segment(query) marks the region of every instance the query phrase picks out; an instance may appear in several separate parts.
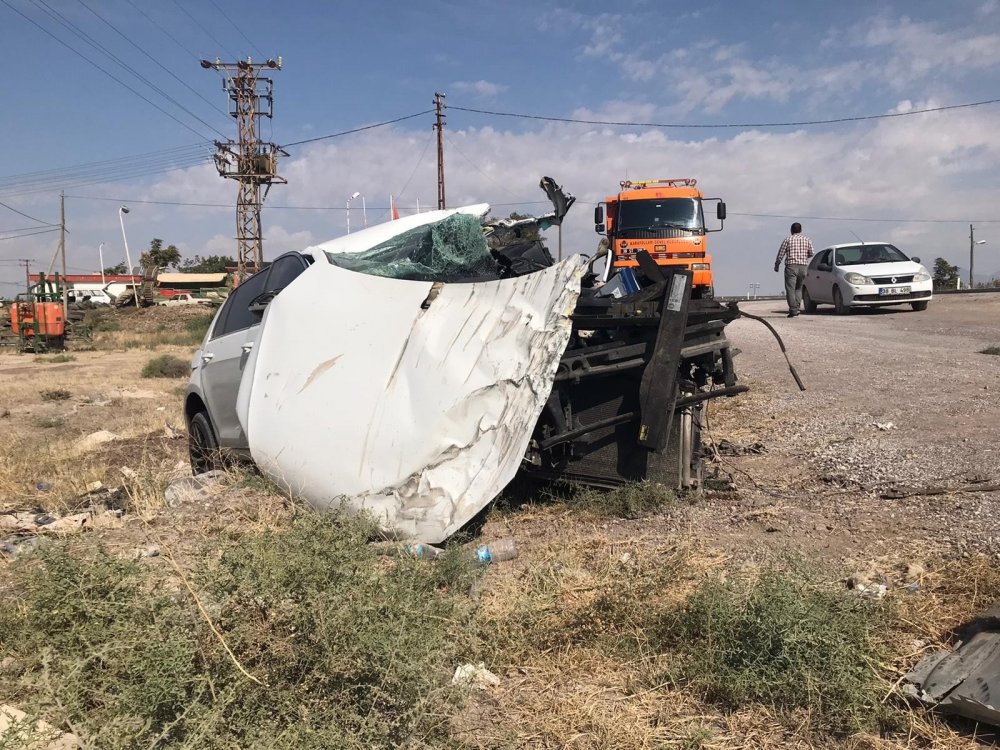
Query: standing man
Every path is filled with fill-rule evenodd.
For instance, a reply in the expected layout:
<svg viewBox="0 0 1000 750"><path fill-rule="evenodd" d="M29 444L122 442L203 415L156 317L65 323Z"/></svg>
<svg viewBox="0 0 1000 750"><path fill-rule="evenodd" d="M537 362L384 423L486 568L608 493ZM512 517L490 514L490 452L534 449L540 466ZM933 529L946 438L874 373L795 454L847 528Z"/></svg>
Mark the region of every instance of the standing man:
<svg viewBox="0 0 1000 750"><path fill-rule="evenodd" d="M799 315L802 303L802 289L806 273L806 266L809 260L813 255L813 247L810 239L802 233L801 223L795 222L790 226L790 234L781 242L774 266L774 271L778 272L783 258L785 262L784 280L787 304L789 309L788 317L793 318Z"/></svg>

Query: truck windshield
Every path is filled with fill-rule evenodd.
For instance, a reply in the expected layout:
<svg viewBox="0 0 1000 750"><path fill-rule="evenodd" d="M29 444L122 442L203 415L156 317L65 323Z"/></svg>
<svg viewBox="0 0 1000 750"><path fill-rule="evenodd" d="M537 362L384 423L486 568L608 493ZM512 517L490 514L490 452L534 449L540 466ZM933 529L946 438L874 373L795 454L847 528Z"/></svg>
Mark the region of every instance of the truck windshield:
<svg viewBox="0 0 1000 750"><path fill-rule="evenodd" d="M704 223L700 200L691 198L670 198L666 199L624 200L619 202L616 232L635 230L644 230L648 231L662 229L688 230L699 233L704 232Z"/></svg>

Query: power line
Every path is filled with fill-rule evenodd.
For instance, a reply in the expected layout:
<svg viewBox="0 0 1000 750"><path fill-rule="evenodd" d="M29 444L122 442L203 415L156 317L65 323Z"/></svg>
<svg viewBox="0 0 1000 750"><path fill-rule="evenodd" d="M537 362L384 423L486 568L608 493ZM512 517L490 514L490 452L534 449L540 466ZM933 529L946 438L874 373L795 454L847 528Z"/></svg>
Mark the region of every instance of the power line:
<svg viewBox="0 0 1000 750"><path fill-rule="evenodd" d="M127 198L123 197L91 196L87 195L66 194L66 198L126 203L188 207L233 208L233 203L215 203L193 202L165 201ZM305 206L268 204L268 209L319 211L347 211L346 207L342 205L336 206ZM518 202L491 203L491 206L499 207L529 205L549 204L549 201L520 201ZM378 211L389 210L387 206L369 206L369 210Z"/></svg>
<svg viewBox="0 0 1000 750"><path fill-rule="evenodd" d="M208 140L194 128L167 111L88 57L37 22L16 8L7 0L0 0L3 4L46 34L116 82L146 102L165 115L204 140Z"/></svg>
<svg viewBox="0 0 1000 750"><path fill-rule="evenodd" d="M147 157L164 155L194 149L200 150L205 148L205 144L190 144L164 149L91 162L80 163L63 167L4 176L0 176L0 182L34 177L40 175L47 175L66 172L124 161L130 162Z"/></svg>
<svg viewBox="0 0 1000 750"><path fill-rule="evenodd" d="M186 9L176 0L172 0L175 6L176 6L197 26L202 30L204 34L210 38L216 45L232 59L238 59L239 56L233 54L203 25Z"/></svg>
<svg viewBox="0 0 1000 750"><path fill-rule="evenodd" d="M17 186L10 186L2 191L4 195L14 195L21 196L52 192L59 188L70 189L105 183L154 175L209 163L208 157L192 157L166 165L158 165L146 164L131 168L124 168L116 172L111 172L99 175L45 183L37 186L28 186L29 189L23 189Z"/></svg>
<svg viewBox="0 0 1000 750"><path fill-rule="evenodd" d="M43 227L33 226L31 227L27 227L7 229L0 229L0 234L7 234L17 232L21 232L30 231L42 228ZM44 225L50 227L61 227L61 225Z"/></svg>
<svg viewBox="0 0 1000 750"><path fill-rule="evenodd" d="M434 112L434 108L389 120L335 133L284 144L283 147L287 148L323 140L335 138L351 134L389 125L418 117ZM0 0L0 2L6 2L6 0Z"/></svg>
<svg viewBox="0 0 1000 750"><path fill-rule="evenodd" d="M214 0L208 0L211 4L223 17L243 38L254 51L263 58L266 57L260 50L235 23L222 9Z"/></svg>
<svg viewBox="0 0 1000 750"><path fill-rule="evenodd" d="M72 33L109 58L132 75L144 83L158 94L172 103L178 108L196 120L223 137L222 132L204 120L164 91L92 37L53 8L44 0L31 0L38 7L42 6L49 16L65 27Z"/></svg>
<svg viewBox="0 0 1000 750"><path fill-rule="evenodd" d="M181 84L193 93L212 108L214 112L227 116L218 104L214 104L194 88L138 45L111 23L92 8L83 0L78 0L78 2L137 50Z"/></svg>
<svg viewBox="0 0 1000 750"><path fill-rule="evenodd" d="M201 57L191 50L162 26L150 17L141 7L137 6L133 0L125 0L129 5L143 16L152 25L158 29L178 46L188 54L196 59Z"/></svg>
<svg viewBox="0 0 1000 750"><path fill-rule="evenodd" d="M1 201L0 202L0 206L1 206L23 217L39 223L45 226L57 226L51 223L46 222L21 211Z"/></svg>
<svg viewBox="0 0 1000 750"><path fill-rule="evenodd" d="M448 145L455 149L469 164L481 174L496 185L513 198L519 198L516 194L483 169L461 150L451 138L446 138Z"/></svg>
<svg viewBox="0 0 1000 750"><path fill-rule="evenodd" d="M0 241L17 239L19 238L31 236L58 231L60 231L60 227L55 227L53 228L45 229L4 237L0 237Z"/></svg>
<svg viewBox="0 0 1000 750"><path fill-rule="evenodd" d="M37 177L17 178L13 177L0 180L0 193L9 194L14 191L24 191L63 186L73 183L78 184L131 174L137 171L164 170L208 160L210 154L200 151L167 155L92 167L82 167Z"/></svg>
<svg viewBox="0 0 1000 750"><path fill-rule="evenodd" d="M890 223L936 223L940 224L957 223L1000 223L1000 219L981 219L977 220L963 219L884 218L858 217L834 217L799 215L786 215L734 212L730 211L728 215L761 218L798 219L831 221L844 221Z"/></svg>
<svg viewBox="0 0 1000 750"><path fill-rule="evenodd" d="M594 125L642 127L677 129L709 129L787 127L818 125L875 120L910 116L1000 103L1000 98L981 101L883 114L800 121L744 123L665 123L595 120L549 116L486 110L447 105L447 109L485 115L557 122Z"/></svg>

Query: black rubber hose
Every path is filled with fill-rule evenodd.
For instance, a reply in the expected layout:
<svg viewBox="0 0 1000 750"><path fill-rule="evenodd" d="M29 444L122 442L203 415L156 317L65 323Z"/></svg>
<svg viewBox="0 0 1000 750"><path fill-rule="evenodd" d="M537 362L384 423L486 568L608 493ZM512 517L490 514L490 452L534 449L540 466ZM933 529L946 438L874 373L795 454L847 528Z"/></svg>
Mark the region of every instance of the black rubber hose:
<svg viewBox="0 0 1000 750"><path fill-rule="evenodd" d="M789 357L783 341L778 333L770 323L764 318L750 314L740 309L740 316L748 318L760 322L771 332L777 341L782 352L786 360L789 369L796 383L801 391L805 391L806 389Z"/></svg>

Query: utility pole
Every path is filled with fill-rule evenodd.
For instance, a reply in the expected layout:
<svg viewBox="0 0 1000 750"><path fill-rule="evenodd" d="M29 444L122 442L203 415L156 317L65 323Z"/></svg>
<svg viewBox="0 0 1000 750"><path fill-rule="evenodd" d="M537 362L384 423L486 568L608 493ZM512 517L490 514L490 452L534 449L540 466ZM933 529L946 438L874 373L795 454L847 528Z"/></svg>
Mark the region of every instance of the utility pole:
<svg viewBox="0 0 1000 750"><path fill-rule="evenodd" d="M30 273L29 269L30 259L19 259L18 263L19 262L24 264L25 271L26 277L26 293L28 297L28 301L31 302L32 300L31 290Z"/></svg>
<svg viewBox="0 0 1000 750"><path fill-rule="evenodd" d="M237 122L238 140L216 141L215 162L220 175L237 181L239 185L237 204L238 281L260 270L263 263L261 220L261 207L272 184L286 184L287 180L277 174L278 155L287 156L286 152L274 143L260 141L258 134L258 122L261 117L273 118L273 79L260 75L264 69L281 70L282 60L280 56L276 60L269 59L262 63L255 63L249 58L232 63L201 61L201 67L226 73L224 87L230 98L230 114Z"/></svg>
<svg viewBox="0 0 1000 750"><path fill-rule="evenodd" d="M62 277L62 292L63 316L64 326L68 321L68 291L66 287L66 276L67 272L66 259L66 233L65 210L65 196L64 191L60 191L60 246Z"/></svg>
<svg viewBox="0 0 1000 750"><path fill-rule="evenodd" d="M444 164L443 145L443 128L445 123L444 108L444 104L445 94L435 92L434 100L436 121L433 127L437 132L437 157L438 179L438 209L442 209L446 208L445 191Z"/></svg>

